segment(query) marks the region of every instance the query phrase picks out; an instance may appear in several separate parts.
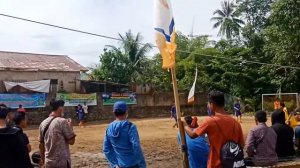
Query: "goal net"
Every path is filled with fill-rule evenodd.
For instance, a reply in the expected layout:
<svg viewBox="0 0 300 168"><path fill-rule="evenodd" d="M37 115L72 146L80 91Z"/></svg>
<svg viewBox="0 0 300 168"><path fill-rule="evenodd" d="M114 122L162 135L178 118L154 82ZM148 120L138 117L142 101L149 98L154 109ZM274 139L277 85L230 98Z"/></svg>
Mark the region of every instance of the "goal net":
<svg viewBox="0 0 300 168"><path fill-rule="evenodd" d="M292 111L296 108L300 106L299 105L298 93L278 93L276 94L262 94L262 110L264 110L268 112L270 112L274 111L274 103L277 97L278 98L279 98L281 102L284 102L286 107L287 107L288 111Z"/></svg>

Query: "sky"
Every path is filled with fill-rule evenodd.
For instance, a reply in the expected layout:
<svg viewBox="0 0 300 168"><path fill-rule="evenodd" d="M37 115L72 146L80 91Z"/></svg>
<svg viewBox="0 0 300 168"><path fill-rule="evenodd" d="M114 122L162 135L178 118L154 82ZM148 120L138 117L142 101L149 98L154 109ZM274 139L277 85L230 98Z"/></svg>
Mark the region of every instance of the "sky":
<svg viewBox="0 0 300 168"><path fill-rule="evenodd" d="M46 0L0 0L0 13L47 23L113 37L118 37L118 33L123 34L130 29L135 34L139 32L144 37L143 42L148 42L154 44L153 13L153 0ZM85 66L91 66L99 62L99 57L103 51L105 45L118 45L118 41L82 34L36 24L13 19L0 16L0 51L25 52L31 53L52 54L67 55L79 63ZM216 39L218 30L212 28L213 22L209 21L214 11L220 7L220 0L171 0L173 8L176 29L187 35L191 33L194 17L194 35L210 35L210 39ZM149 55L158 51L154 49Z"/></svg>

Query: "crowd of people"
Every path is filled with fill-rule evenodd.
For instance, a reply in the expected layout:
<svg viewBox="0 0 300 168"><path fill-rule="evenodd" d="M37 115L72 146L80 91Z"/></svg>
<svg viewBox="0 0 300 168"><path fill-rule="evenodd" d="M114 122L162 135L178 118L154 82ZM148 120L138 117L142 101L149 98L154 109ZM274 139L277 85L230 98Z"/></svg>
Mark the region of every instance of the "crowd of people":
<svg viewBox="0 0 300 168"><path fill-rule="evenodd" d="M32 162L29 155L31 151L31 146L28 137L22 130L27 127L27 118L25 109L20 105L18 109L15 111L3 104L0 104L0 168L31 168L35 166L37 167L54 168L71 168L70 152L69 145L73 145L75 142L75 134L70 120L63 118L64 110L64 101L60 100L54 100L50 102L51 110L49 117L44 120L40 125L39 130L39 152L33 153Z"/></svg>
<svg viewBox="0 0 300 168"><path fill-rule="evenodd" d="M225 111L225 98L223 93L218 91L213 91L209 93L207 107L209 116L199 123L197 117L187 116L181 121L175 120L174 128L179 122L183 122L185 132L186 146L180 146L182 149L187 151L190 168L202 168L209 167L214 168L229 167L264 166L272 166L277 164L281 160L292 158L300 148L300 109L297 109L293 112L289 112L285 106L284 102L274 102L275 111L271 115L271 126L267 126L267 113L264 111L257 111L254 118L256 123L256 127L252 128L245 140L241 124L241 106L239 101L234 104L235 115L237 116L237 121ZM125 102L119 101L113 105L113 112L116 118L113 122L109 124L104 136L103 151L108 161L111 168L146 168L146 163L140 142L137 126L128 120L128 108ZM73 130L72 121L64 118L64 101L60 100L54 100L50 102L51 110L49 117L44 120L40 125L39 130L39 152L34 154L40 157L37 164L46 168L71 168L71 163L69 145L74 145L76 136ZM29 154L31 147L28 137L22 130L27 127L27 117L24 109L21 105L16 112L0 103L0 168L29 168L33 167ZM77 110L79 121L79 126L83 126L85 111L85 107L78 105ZM171 110L171 117L176 119L176 109L174 105ZM178 141L180 145L181 137L178 132Z"/></svg>
<svg viewBox="0 0 300 168"><path fill-rule="evenodd" d="M197 117L186 116L183 121L186 134L186 146L183 150L187 150L190 168L202 168L209 167L213 168L228 167L224 165L230 165L230 167L263 166L272 166L277 164L279 160L292 159L295 154L295 149L300 143L300 125L295 124L300 120L300 109L296 109L293 113L288 113L286 108L283 102L277 103L275 110L271 115L272 127L267 126L267 113L264 111L257 111L254 118L257 126L251 129L245 141L241 125L241 107L239 99L234 105L235 115L237 116L237 120L228 115L224 109L225 103L224 93L217 91L212 91L209 95L208 106L207 104L209 117L198 124ZM111 165L111 168L120 167L127 167L134 168L145 167L145 162L139 142L138 134L134 125L127 120L127 108L124 102L120 108L118 104L114 107L114 112L116 116L116 120L110 124L107 130L103 147L103 151ZM170 110L171 117L175 119L175 124L180 121L176 121L176 110L174 104ZM178 134L178 140L180 145L181 139ZM244 156L243 150L245 150L246 156ZM228 152L234 154L229 156ZM294 123L294 127L289 123ZM134 133L131 132L134 127ZM294 136L296 139L294 144ZM131 130L132 125L134 126Z"/></svg>

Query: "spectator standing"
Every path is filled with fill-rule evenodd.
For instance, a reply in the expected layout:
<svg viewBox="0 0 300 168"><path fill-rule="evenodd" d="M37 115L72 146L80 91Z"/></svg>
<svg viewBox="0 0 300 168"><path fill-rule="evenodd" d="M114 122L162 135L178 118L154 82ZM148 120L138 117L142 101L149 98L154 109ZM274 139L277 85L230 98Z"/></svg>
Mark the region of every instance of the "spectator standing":
<svg viewBox="0 0 300 168"><path fill-rule="evenodd" d="M64 108L64 100L57 100L59 101L52 100L50 104L52 111L49 117L44 120L40 125L39 129L40 135L39 133L40 150L42 163L44 164L45 168L71 168L71 163L69 145L73 145L75 142L75 136L72 126L71 121L63 118Z"/></svg>
<svg viewBox="0 0 300 168"><path fill-rule="evenodd" d="M24 109L22 104L19 104L19 109L18 107L17 112L24 113L26 112L25 107Z"/></svg>
<svg viewBox="0 0 300 168"><path fill-rule="evenodd" d="M82 107L84 111L85 114L88 114L88 107L86 103L85 101Z"/></svg>
<svg viewBox="0 0 300 168"><path fill-rule="evenodd" d="M288 120L289 116L289 113L286 107L284 102L282 102L284 101L280 102L280 108L278 110L282 111L285 115L285 120Z"/></svg>
<svg viewBox="0 0 300 168"><path fill-rule="evenodd" d="M32 167L28 151L26 147L25 146L22 134L18 128L12 127L6 125L6 119L7 115L11 110L4 105L0 103L0 168L30 168Z"/></svg>
<svg viewBox="0 0 300 168"><path fill-rule="evenodd" d="M84 125L84 123L85 113L83 108L82 105L79 104L77 107L76 112L78 117L79 123L79 127L83 127Z"/></svg>
<svg viewBox="0 0 300 168"><path fill-rule="evenodd" d="M16 113L17 112L15 112L10 109L7 115L6 120L6 126L13 127L17 124L14 123L14 117Z"/></svg>
<svg viewBox="0 0 300 168"><path fill-rule="evenodd" d="M300 151L300 108L296 108L298 109L295 109L294 114L295 122L296 122L295 126L296 124L295 129L295 144L297 148L297 153L299 153Z"/></svg>
<svg viewBox="0 0 300 168"><path fill-rule="evenodd" d="M276 151L276 146L277 136L274 130L266 125L267 117L267 115L265 111L258 111L255 115L255 121L257 125L255 128L251 129L247 137L246 146L246 151L248 155L251 159L247 159L246 164L248 166L262 166L262 167L275 165L278 161L278 159Z"/></svg>
<svg viewBox="0 0 300 168"><path fill-rule="evenodd" d="M235 116L237 117L237 122L238 120L241 124L242 120L241 122L242 115L241 108L240 100L237 100L237 101L234 105Z"/></svg>
<svg viewBox="0 0 300 168"><path fill-rule="evenodd" d="M174 123L173 128L177 127L178 129L178 123L177 119L176 106L174 102L173 104L170 111L171 115L171 119L174 119L175 121L175 125Z"/></svg>
<svg viewBox="0 0 300 168"><path fill-rule="evenodd" d="M140 143L138 132L136 126L127 119L128 114L127 111L127 104L123 101L119 101L114 104L113 110L115 117L116 115L116 120L109 124L104 137L103 148L103 152L110 164L110 168L146 168L146 164L143 153L141 148Z"/></svg>
<svg viewBox="0 0 300 168"><path fill-rule="evenodd" d="M274 102L274 110L280 109L280 102L281 102L279 98L277 96Z"/></svg>
<svg viewBox="0 0 300 168"><path fill-rule="evenodd" d="M192 130L185 122L185 130L188 135L192 138L196 138L202 135L207 134L209 139L210 149L209 157L208 162L208 166L206 167L213 168L222 168L221 157L221 150L223 146L227 141L231 140L243 147L244 145L244 140L241 126L238 122L225 112L224 105L225 107L225 102L224 93L217 91L210 91L209 96L208 107L210 108L212 115L204 120L197 129Z"/></svg>
<svg viewBox="0 0 300 168"><path fill-rule="evenodd" d="M15 113L13 120L17 128L19 128L22 135L23 139L25 145L28 150L29 154L31 151L31 147L28 136L23 132L23 129L27 127L27 117L25 113Z"/></svg>
<svg viewBox="0 0 300 168"><path fill-rule="evenodd" d="M293 144L294 133L293 129L285 123L285 116L283 111L278 110L278 111L273 112L271 118L272 124L271 128L276 132L277 136L276 148L276 152L278 157L287 157L292 156L295 154L294 143Z"/></svg>
<svg viewBox="0 0 300 168"><path fill-rule="evenodd" d="M188 153L189 164L190 168L207 168L207 164L209 151L209 146L207 141L205 135L197 137L198 138L193 139L186 135L186 142ZM186 116L185 119L185 121L189 127L193 130L197 128L198 128L197 119L197 117ZM181 143L181 141L179 133L178 134L178 139L180 145Z"/></svg>

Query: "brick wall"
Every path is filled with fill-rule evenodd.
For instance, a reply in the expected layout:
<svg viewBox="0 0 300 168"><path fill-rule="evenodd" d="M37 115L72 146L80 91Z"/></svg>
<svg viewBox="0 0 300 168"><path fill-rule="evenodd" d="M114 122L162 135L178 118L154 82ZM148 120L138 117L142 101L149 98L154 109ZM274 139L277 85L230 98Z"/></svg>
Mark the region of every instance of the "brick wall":
<svg viewBox="0 0 300 168"><path fill-rule="evenodd" d="M170 108L172 104L174 99L173 97L173 93L157 93L152 95L137 95L137 105L130 105L128 110L130 119L131 118L166 117L170 117ZM195 105L187 105L187 92L180 95L181 112L185 115L206 115L206 94L200 93L196 94L195 99ZM101 95L100 92L97 96L97 102L98 106L89 106L89 112L86 116L86 121L94 121L105 120L114 118L112 111L112 106L103 106L102 103ZM38 109L27 109L28 113L29 123L32 124L38 124L49 115L49 108L40 108ZM65 107L65 117L69 119L69 117L76 121L76 116L75 107Z"/></svg>

